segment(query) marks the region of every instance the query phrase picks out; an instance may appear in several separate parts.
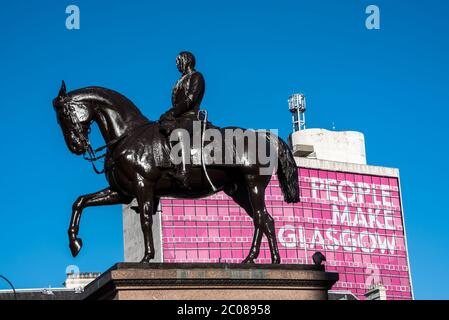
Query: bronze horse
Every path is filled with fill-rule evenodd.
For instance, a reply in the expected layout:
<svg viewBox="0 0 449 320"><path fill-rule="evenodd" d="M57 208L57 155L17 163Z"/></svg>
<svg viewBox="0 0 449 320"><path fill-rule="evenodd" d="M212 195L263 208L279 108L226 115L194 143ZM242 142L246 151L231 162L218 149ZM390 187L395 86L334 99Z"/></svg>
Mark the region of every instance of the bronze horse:
<svg viewBox="0 0 449 320"><path fill-rule="evenodd" d="M73 256L78 254L82 246L82 241L78 236L81 214L86 207L119 204L128 204L136 197L138 206L135 210L140 214L141 226L144 238L144 255L142 262L147 263L154 258L155 251L153 243L152 224L152 215L156 213L160 197L195 198L204 197L223 190L228 195L252 217L255 229L251 249L243 263L253 263L258 256L263 235L267 236L273 264L280 264L280 258L277 246L274 221L265 206L265 190L272 175L261 175L259 170L263 164L244 162L239 165L208 166L207 171L216 188L215 191L204 177L204 171L201 166L189 168L190 178L188 187L174 183L170 172L174 169L157 166L155 151L154 144L159 143L164 148L170 148L169 141L153 140L155 130L158 130L159 123L148 120L130 100L115 91L99 87L87 87L67 93L64 81L58 95L52 103L67 146L71 152L77 155L90 155L88 160L95 161L95 154L92 150L88 137L91 123L96 122L106 143L105 149L104 170L109 186L101 191L81 196L73 204L70 226L68 232L70 249ZM277 174L285 201L290 203L299 202L299 190L297 168L292 154L286 143L276 136L271 135L266 144L276 144ZM244 156L251 157L249 149Z"/></svg>

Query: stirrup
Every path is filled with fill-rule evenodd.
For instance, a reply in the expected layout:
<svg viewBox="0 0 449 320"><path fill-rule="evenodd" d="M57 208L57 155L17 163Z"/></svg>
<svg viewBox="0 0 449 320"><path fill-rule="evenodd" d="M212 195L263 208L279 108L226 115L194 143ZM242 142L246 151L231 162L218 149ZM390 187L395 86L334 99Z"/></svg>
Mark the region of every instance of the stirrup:
<svg viewBox="0 0 449 320"><path fill-rule="evenodd" d="M206 168L203 150L204 148L205 134L207 122L207 117L208 115L207 110L199 110L197 116L198 120L202 122L202 126L201 147L201 162L203 170L208 181L213 191L216 193L217 189L211 180L209 176Z"/></svg>

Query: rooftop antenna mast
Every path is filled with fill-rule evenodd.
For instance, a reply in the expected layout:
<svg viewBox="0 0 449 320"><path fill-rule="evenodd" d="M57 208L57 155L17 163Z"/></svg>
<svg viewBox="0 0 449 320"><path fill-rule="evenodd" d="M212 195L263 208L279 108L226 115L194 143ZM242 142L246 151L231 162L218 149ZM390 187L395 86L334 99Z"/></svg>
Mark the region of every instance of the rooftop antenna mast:
<svg viewBox="0 0 449 320"><path fill-rule="evenodd" d="M294 94L289 97L288 101L289 109L292 114L292 118L293 132L295 132L306 129L305 116L306 106L306 102L305 95L303 94Z"/></svg>

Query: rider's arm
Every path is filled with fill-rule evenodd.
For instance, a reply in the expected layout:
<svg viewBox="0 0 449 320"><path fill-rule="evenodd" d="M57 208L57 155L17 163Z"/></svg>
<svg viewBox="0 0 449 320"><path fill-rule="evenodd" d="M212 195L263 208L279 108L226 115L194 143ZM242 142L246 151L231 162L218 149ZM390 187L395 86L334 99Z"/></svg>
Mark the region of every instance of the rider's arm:
<svg viewBox="0 0 449 320"><path fill-rule="evenodd" d="M166 120L173 120L174 118L174 109L173 107L171 108L159 117L161 121Z"/></svg>
<svg viewBox="0 0 449 320"><path fill-rule="evenodd" d="M201 98L201 96L204 90L204 80L202 74L197 72L192 75L188 81L187 85L187 89L185 93L185 100L178 103L177 106L173 107L173 116L177 117L188 111L193 110L196 105Z"/></svg>

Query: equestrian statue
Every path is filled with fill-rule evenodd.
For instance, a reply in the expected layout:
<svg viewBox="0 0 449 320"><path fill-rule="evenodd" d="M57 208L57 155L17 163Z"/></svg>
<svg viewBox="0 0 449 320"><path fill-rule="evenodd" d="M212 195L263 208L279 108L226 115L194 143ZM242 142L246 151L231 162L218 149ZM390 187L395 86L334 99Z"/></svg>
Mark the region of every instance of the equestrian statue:
<svg viewBox="0 0 449 320"><path fill-rule="evenodd" d="M229 152L233 161L212 161L223 154L215 151L205 156L205 132L212 129L224 135L230 130L247 131L237 127L219 128L208 122L204 112L199 109L205 90L204 78L195 68L195 57L189 52L181 52L176 59L177 68L182 73L173 90L172 105L157 121L151 121L126 97L115 91L100 87L87 87L68 92L63 81L57 97L53 101L53 106L67 146L71 152L92 162L94 170L98 173L104 173L109 186L101 191L80 196L73 204L70 225L68 231L70 251L75 258L82 247L82 240L78 236L82 211L87 207L131 203L132 199L137 199L137 207L132 207L140 217L144 241L144 254L141 263L149 263L155 256L152 228L153 216L157 211L161 196L188 199L206 197L218 192L224 192L243 208L254 221L254 234L251 247L243 263L254 263L258 256L263 235L267 237L273 265L281 262L277 245L274 220L267 210L265 203L265 190L273 174L261 174L261 170L267 166L267 161L259 156L261 151L276 150L269 158L275 162L275 169L285 201L289 203L299 202L299 189L297 167L288 145L273 133L257 130L258 144L247 143L243 149L237 147L242 138L225 139L220 143L224 153ZM103 147L93 150L89 140L90 127L95 121L105 142ZM194 122L200 122L201 145L192 147L190 141L197 132ZM180 144L181 163L174 161L175 140ZM104 170L96 168L95 162L104 157ZM201 155L196 161L191 160L194 154ZM177 132L188 132L187 138ZM96 156L103 149L105 154Z"/></svg>

